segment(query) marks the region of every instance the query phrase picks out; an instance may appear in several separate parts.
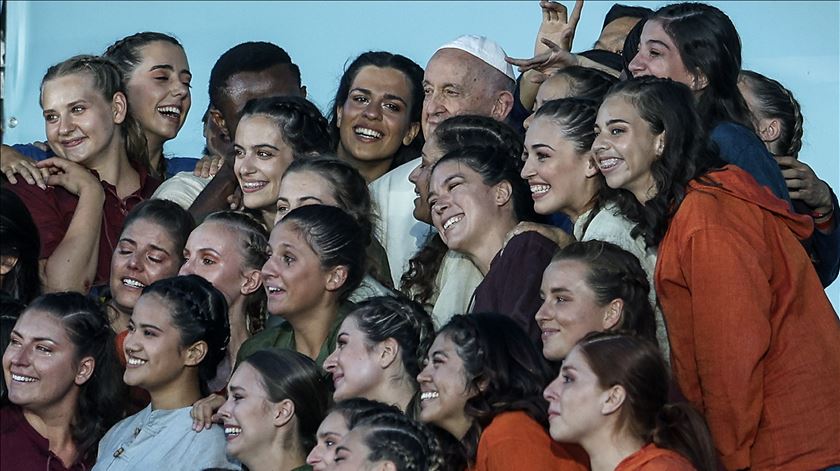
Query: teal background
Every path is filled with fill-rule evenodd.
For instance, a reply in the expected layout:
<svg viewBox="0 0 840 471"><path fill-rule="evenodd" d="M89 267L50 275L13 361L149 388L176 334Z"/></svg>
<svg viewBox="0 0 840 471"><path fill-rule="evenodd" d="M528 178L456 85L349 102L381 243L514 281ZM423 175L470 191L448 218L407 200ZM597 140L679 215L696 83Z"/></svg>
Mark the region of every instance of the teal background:
<svg viewBox="0 0 840 471"><path fill-rule="evenodd" d="M203 147L200 118L207 105L207 82L210 69L219 55L238 42L257 40L273 41L286 49L300 68L311 99L326 112L346 62L365 50L384 50L404 54L424 66L438 45L466 33L486 35L500 43L514 57L530 56L541 17L538 1L434 1L259 2L9 1L7 5L7 60L4 113L5 143L28 142L44 138L43 122L38 104L38 84L47 67L74 54L100 53L117 38L139 31L154 30L172 34L184 42L193 75L193 107L178 138L166 144L167 155L197 156ZM790 88L801 103L805 120L804 148L799 156L836 190L840 190L840 8L839 2L763 1L725 2L710 2L725 11L733 20L742 37L744 66L775 78ZM604 15L613 2L586 2L573 50L589 49L598 36ZM835 307L840 305L840 283L836 282L827 290ZM624 2L657 8L665 2ZM14 129L7 125L12 116L19 122ZM565 2L570 9L574 2Z"/></svg>

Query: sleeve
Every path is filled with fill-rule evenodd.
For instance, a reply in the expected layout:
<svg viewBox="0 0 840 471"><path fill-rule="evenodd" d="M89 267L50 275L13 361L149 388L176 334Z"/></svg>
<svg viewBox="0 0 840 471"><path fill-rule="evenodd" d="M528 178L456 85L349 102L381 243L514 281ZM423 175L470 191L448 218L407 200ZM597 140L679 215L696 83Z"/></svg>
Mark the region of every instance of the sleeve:
<svg viewBox="0 0 840 471"><path fill-rule="evenodd" d="M510 317L520 325L538 345L541 345L540 332L534 317L542 303L539 294L543 273L558 248L552 241L534 232L526 232L511 239L505 248L503 253L491 270L493 274L491 289L496 302L491 306L476 298L474 312L487 311L495 311Z"/></svg>
<svg viewBox="0 0 840 471"><path fill-rule="evenodd" d="M22 200L29 211L38 230L38 235L40 239L40 259L49 258L63 239L69 225L69 221L59 207L54 192L64 190L50 188L43 190L35 185L31 185L21 181L13 185L4 181L4 187L10 189Z"/></svg>
<svg viewBox="0 0 840 471"><path fill-rule="evenodd" d="M827 234L815 229L812 238L812 246L816 260L815 268L824 287L829 286L837 277L840 270L840 231L838 227L838 219L840 219L837 195L832 190L832 205L834 212L832 219L832 231Z"/></svg>
<svg viewBox="0 0 840 471"><path fill-rule="evenodd" d="M36 161L41 161L51 157L54 157L55 155L49 147L47 151L44 151L37 147L31 144L17 144L10 146L13 148L22 155L23 155Z"/></svg>
<svg viewBox="0 0 840 471"><path fill-rule="evenodd" d="M681 248L680 261L690 295L690 311L678 314L691 316L696 365L703 405L703 412L712 433L717 448L727 469L742 469L750 466L750 450L754 442L761 417L763 397L764 358L769 349L772 334L769 320L773 296L767 274L762 267L763 249L751 246L735 229L711 228L695 232Z"/></svg>

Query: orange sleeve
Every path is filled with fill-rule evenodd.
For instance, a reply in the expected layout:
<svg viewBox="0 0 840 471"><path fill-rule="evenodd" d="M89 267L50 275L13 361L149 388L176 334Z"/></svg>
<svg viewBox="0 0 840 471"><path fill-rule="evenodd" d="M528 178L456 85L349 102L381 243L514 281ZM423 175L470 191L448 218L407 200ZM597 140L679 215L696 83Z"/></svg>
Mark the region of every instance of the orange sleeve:
<svg viewBox="0 0 840 471"><path fill-rule="evenodd" d="M769 348L771 337L770 315L772 296L768 275L762 268L760 248L751 246L738 232L737 228L713 227L694 232L680 249L680 261L690 294L690 306L678 306L690 312L671 312L672 316L691 316L697 368L702 398L703 413L709 425L717 448L727 469L739 469L750 467L750 451L756 436L763 406L763 359Z"/></svg>

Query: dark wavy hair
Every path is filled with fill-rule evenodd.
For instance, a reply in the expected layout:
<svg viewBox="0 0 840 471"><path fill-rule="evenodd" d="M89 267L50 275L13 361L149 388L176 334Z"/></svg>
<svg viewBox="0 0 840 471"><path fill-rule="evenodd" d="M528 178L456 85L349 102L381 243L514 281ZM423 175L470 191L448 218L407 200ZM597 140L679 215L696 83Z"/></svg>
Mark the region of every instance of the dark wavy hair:
<svg viewBox="0 0 840 471"><path fill-rule="evenodd" d="M424 94L422 85L424 74L422 67L405 56L384 51L369 51L361 54L352 61L346 68L341 78L334 98L330 106L329 119L329 128L332 139L332 149L337 149L340 139L337 123L337 108L343 106L349 95L350 87L361 69L367 66L395 69L400 72L407 78L411 88L411 94L408 113L410 123L420 123ZM402 145L395 154L391 166L391 170L415 158L420 154L424 142L421 132L409 145Z"/></svg>
<svg viewBox="0 0 840 471"><path fill-rule="evenodd" d="M638 440L677 452L690 460L697 470L717 470L717 456L710 433L702 416L688 404L668 404L669 384L667 367L657 347L650 341L628 333L602 332L593 332L584 337L576 346L598 379L601 388L608 389L619 384L626 392L626 397L619 413L619 428L626 427Z"/></svg>
<svg viewBox="0 0 840 471"><path fill-rule="evenodd" d="M465 414L473 420L473 424L462 440L467 452L470 463L474 463L481 434L497 415L509 411L523 411L542 426L547 427L547 404L542 394L545 387L553 378L554 374L550 366L522 328L509 317L494 313L477 313L466 315L456 315L438 332L438 336L445 335L455 344L457 353L463 362L468 390L478 392L466 402Z"/></svg>
<svg viewBox="0 0 840 471"><path fill-rule="evenodd" d="M522 162L520 160L523 150L523 137L510 126L500 121L486 116L470 115L460 115L448 118L435 129L434 134L438 148L445 154L463 147L488 146L497 148L521 169ZM434 282L443 259L448 249L436 232L431 234L421 249L409 261L409 268L402 276L400 282L400 291L427 307L436 290Z"/></svg>
<svg viewBox="0 0 840 471"><path fill-rule="evenodd" d="M122 380L122 370L116 356L115 335L101 307L93 300L79 293L74 292L49 293L35 299L21 315L23 317L30 311L40 311L48 313L61 321L65 329L67 336L75 347L77 360L87 357L93 357L95 364L93 375L79 387L80 394L72 422L72 437L82 458L95 456L97 451L96 446L101 437L123 416L123 399L127 393Z"/></svg>
<svg viewBox="0 0 840 471"><path fill-rule="evenodd" d="M30 213L19 196L6 187L0 187L0 256L17 258L15 265L4 277L0 290L4 291L22 303L27 304L41 294L41 282L39 274L40 241L39 232Z"/></svg>
<svg viewBox="0 0 840 471"><path fill-rule="evenodd" d="M711 131L719 122L730 121L738 123L752 130L754 128L747 105L737 86L742 61L740 36L730 18L718 8L706 4L686 2L667 5L656 11L650 20L659 21L666 32L678 48L684 65L691 73L704 75L709 83L697 96L697 108L704 130Z"/></svg>
<svg viewBox="0 0 840 471"><path fill-rule="evenodd" d="M606 241L593 240L589 241L574 242L560 249L553 257L551 262L562 261L578 261L586 266L585 282L595 295L596 302L601 306L605 306L615 299L620 299L624 301L623 311L620 321L612 330L632 331L653 343L657 343L654 309L650 302L649 295L651 287L646 274L636 256L616 245Z"/></svg>
<svg viewBox="0 0 840 471"><path fill-rule="evenodd" d="M317 428L326 415L329 402L329 383L320 367L309 357L289 349L270 349L256 351L243 361L251 366L258 372L267 394L268 400L275 403L288 399L294 403L294 413L297 418L297 438L304 454L309 452L315 445Z"/></svg>
<svg viewBox="0 0 840 471"><path fill-rule="evenodd" d="M328 123L316 106L304 98L293 96L257 98L247 101L242 113L242 119L249 115L259 114L267 116L274 120L280 129L284 142L292 148L295 158L314 155L330 151L330 139Z"/></svg>
<svg viewBox="0 0 840 471"><path fill-rule="evenodd" d="M588 67L578 66L569 66L558 71L553 77L565 77L569 86L569 98L577 98L593 100L600 103L606 95L610 87L618 81L618 79L607 73L601 70Z"/></svg>
<svg viewBox="0 0 840 471"><path fill-rule="evenodd" d="M262 223L249 213L238 211L225 210L212 213L205 218L203 222L216 222L222 224L237 233L239 243L239 249L243 262L243 268L260 270L268 259L269 255L267 249L269 235ZM248 332L252 335L260 331L264 328L266 317L266 303L267 297L265 290L261 288L248 296L244 306Z"/></svg>
<svg viewBox="0 0 840 471"><path fill-rule="evenodd" d="M415 394L405 413L415 417L419 411L419 386L416 379L422 368L423 362L434 338L434 327L431 317L420 304L402 296L381 296L370 298L349 314L346 318L354 318L360 331L364 333L369 348L392 337L399 345L401 354L400 358L409 381L415 386Z"/></svg>
<svg viewBox="0 0 840 471"><path fill-rule="evenodd" d="M225 356L230 335L230 331L227 312L228 308L224 295L203 278L196 275L186 275L159 280L144 288L141 296L153 294L158 296L169 306L173 324L180 332L182 346L189 346L202 340L207 343L207 353L198 366L198 373L202 397L209 395L208 382L215 377L218 365Z"/></svg>
<svg viewBox="0 0 840 471"><path fill-rule="evenodd" d="M126 96L126 89L123 74L115 62L106 57L87 55L78 55L49 67L41 81L39 101L43 109L43 92L45 84L51 80L62 77L78 74L85 74L91 78L95 90L101 94L107 103L111 103L115 94L119 92ZM118 125L124 144L128 159L137 166L152 172L145 133L141 125L131 114L127 112L124 121Z"/></svg>
<svg viewBox="0 0 840 471"><path fill-rule="evenodd" d="M607 97L620 96L635 108L639 115L648 125L654 135L665 133L665 141L662 155L651 163L651 171L657 194L643 205L627 190L617 192L616 200L621 212L636 225L631 232L631 237L637 237L640 233L649 247L656 247L664 236L671 218L677 211L684 198L689 181L724 165L713 142L708 138L696 109L691 91L686 85L671 80L652 77L642 77L615 84ZM700 178L701 184L716 185L707 179Z"/></svg>
<svg viewBox="0 0 840 471"><path fill-rule="evenodd" d="M322 268L329 269L339 266L347 266L347 277L345 282L336 292L340 301L344 300L360 285L365 273L365 249L367 245L361 228L352 217L340 208L324 205L308 205L296 208L287 214L278 224L289 225L293 226L310 246L314 252L318 255Z"/></svg>

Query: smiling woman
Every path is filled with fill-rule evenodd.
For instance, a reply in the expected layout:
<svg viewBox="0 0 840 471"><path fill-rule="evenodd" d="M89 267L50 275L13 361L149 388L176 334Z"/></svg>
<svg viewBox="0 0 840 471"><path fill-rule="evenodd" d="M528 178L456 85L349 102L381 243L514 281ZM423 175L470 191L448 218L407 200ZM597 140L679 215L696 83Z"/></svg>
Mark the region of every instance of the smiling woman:
<svg viewBox="0 0 840 471"><path fill-rule="evenodd" d="M77 293L55 293L36 298L20 316L12 331L9 345L3 355L4 380L8 387L9 404L0 410L0 469L52 469L49 462L58 460L68 470L88 470L96 455L96 443L122 413L119 367L114 354L114 336L101 309L95 302Z"/></svg>
<svg viewBox="0 0 840 471"><path fill-rule="evenodd" d="M286 349L257 351L238 366L229 384L227 400L219 411L224 427L227 454L238 459L251 471L293 470L305 465L306 456L315 445L317 428L326 414L328 402L328 386L322 371L314 361L302 354Z"/></svg>
<svg viewBox="0 0 840 471"><path fill-rule="evenodd" d="M191 463L198 469L209 467L238 468L224 456L222 431L218 428L198 434L192 431L191 404L207 394L207 383L215 376L217 366L224 356L229 336L226 302L223 295L204 279L194 275L163 279L145 288L134 309L124 347L127 363L124 379L126 384L145 389L151 397L151 404L141 411L121 421L110 430L101 441L95 470L109 470L147 468L154 469Z"/></svg>
<svg viewBox="0 0 840 471"><path fill-rule="evenodd" d="M420 117L423 98L423 68L402 55L379 51L362 53L348 66L341 79L333 104L330 125L338 156L354 165L369 183L388 171L418 156L422 143L422 137L418 137L420 130Z"/></svg>

